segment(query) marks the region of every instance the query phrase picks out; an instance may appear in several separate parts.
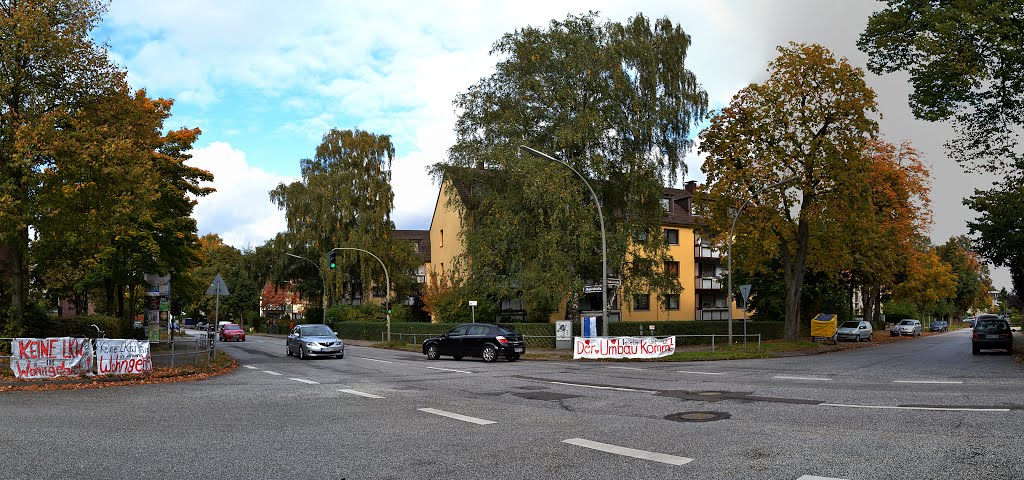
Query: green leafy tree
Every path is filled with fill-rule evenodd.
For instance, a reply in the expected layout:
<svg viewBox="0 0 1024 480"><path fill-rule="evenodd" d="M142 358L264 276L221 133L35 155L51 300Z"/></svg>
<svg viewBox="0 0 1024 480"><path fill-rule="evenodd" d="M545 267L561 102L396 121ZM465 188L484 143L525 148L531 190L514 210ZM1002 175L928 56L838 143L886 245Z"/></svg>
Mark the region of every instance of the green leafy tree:
<svg viewBox="0 0 1024 480"><path fill-rule="evenodd" d="M1015 292L1020 296L1024 290L1024 214L1024 177L1011 177L993 189L986 191L976 190L974 195L963 202L980 214L974 221L967 221L971 236L977 235L975 246L978 252L997 266L1008 267Z"/></svg>
<svg viewBox="0 0 1024 480"><path fill-rule="evenodd" d="M36 215L36 193L41 174L54 160L41 138L60 127L60 120L115 88L123 82L123 74L109 61L106 51L91 39L90 33L98 24L105 9L105 2L94 0L58 0L40 1L0 0L0 242L8 247L11 253L12 285L11 290L12 322L15 327L20 325L28 294L30 227Z"/></svg>
<svg viewBox="0 0 1024 480"><path fill-rule="evenodd" d="M455 98L460 114L456 126L456 142L449 151L448 163L434 166L446 186L467 194L468 203L459 200L449 206L462 211L464 255L456 264L468 287L495 306L503 299L522 299L529 320L546 321L570 292L580 291L584 281L601 281L601 245L599 224L589 191L571 171L552 162L521 155L517 148L523 144L561 158L590 181L603 207L608 235L609 271L629 276L624 283L627 289L679 291L678 281L659 269L632 273L630 265L645 260L657 266L667 259L661 233L663 187L685 172L683 157L692 144L689 128L706 114L707 95L685 63L691 37L666 17L652 22L639 13L624 23L599 21L595 13L550 22L547 28L527 27L505 35L494 44L491 53L502 56L494 71ZM646 242L631 242L633 236L648 238Z"/></svg>
<svg viewBox="0 0 1024 480"><path fill-rule="evenodd" d="M984 306L988 299L988 293L991 283L988 274L988 267L973 250L970 238L965 236L956 236L950 238L945 244L937 247L937 252L941 260L950 267L956 278L956 290L955 297L949 300L950 309L949 316L963 316L970 309Z"/></svg>
<svg viewBox="0 0 1024 480"><path fill-rule="evenodd" d="M868 69L877 74L905 71L909 73L914 90L910 98L910 105L916 117L930 121L952 120L958 132L958 138L947 143L951 156L959 161L991 170L1007 168L1018 173L1024 169L1024 160L1018 138L1024 123L1024 6L1020 0L958 1L887 0L888 7L872 15L858 43L859 48L869 54Z"/></svg>
<svg viewBox="0 0 1024 480"><path fill-rule="evenodd" d="M358 291L363 298L368 298L370 285L384 286L385 275L376 259L359 251L337 251L338 267L331 270L327 264L327 252L336 247L355 247L372 252L382 260L388 268L392 283L412 285L398 277L411 273L422 262L405 241L392 239L394 228L390 215L393 208L394 195L390 185L392 160L395 153L390 137L359 130L331 130L325 134L314 158L302 160L300 164L302 179L287 185L281 184L270 192L271 199L286 213L287 230L277 246L281 253L293 253L317 263L326 280L329 298L354 298ZM288 259L286 265L296 271L304 271L300 288L306 298L320 298L323 290L320 274L313 265L298 259Z"/></svg>
<svg viewBox="0 0 1024 480"><path fill-rule="evenodd" d="M849 252L839 235L842 223L862 218L869 210L868 168L871 162L864 153L867 142L877 131L877 123L870 115L876 111L875 93L864 83L863 72L844 60L836 60L828 50L818 45L791 44L778 49L782 54L770 64L771 77L762 84L752 84L735 95L730 105L713 117L710 127L701 134L701 151L708 155L702 168L708 179L707 188L696 201L705 208L706 230L724 246L733 220L733 213L760 189L767 188L743 214L743 221L737 224L735 253L748 265L764 265L776 256L782 263L786 287L785 314L785 338L791 340L798 339L804 276L810 270L836 274L849 263ZM796 181L777 188L768 188L781 180L796 176Z"/></svg>

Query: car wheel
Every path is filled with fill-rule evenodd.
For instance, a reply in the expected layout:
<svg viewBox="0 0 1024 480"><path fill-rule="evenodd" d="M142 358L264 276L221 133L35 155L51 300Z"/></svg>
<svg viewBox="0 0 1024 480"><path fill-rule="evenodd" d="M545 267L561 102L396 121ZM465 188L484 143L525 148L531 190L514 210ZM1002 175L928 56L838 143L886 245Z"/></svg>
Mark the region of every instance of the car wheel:
<svg viewBox="0 0 1024 480"><path fill-rule="evenodd" d="M428 360L438 360L440 357L439 350L436 344L432 344L427 347L426 354Z"/></svg>
<svg viewBox="0 0 1024 480"><path fill-rule="evenodd" d="M517 361L520 357L521 356L517 354L513 354L506 357L508 361L512 362Z"/></svg>
<svg viewBox="0 0 1024 480"><path fill-rule="evenodd" d="M494 362L497 358L497 351L495 347L491 345L486 345L481 352L481 356L484 362L489 362L487 363Z"/></svg>
<svg viewBox="0 0 1024 480"><path fill-rule="evenodd" d="M306 354L304 352L304 347L300 345L298 352L298 356L300 360L306 360L307 358Z"/></svg>
<svg viewBox="0 0 1024 480"><path fill-rule="evenodd" d="M286 345L286 355L290 357L291 355L292 357L292 352L289 345Z"/></svg>
<svg viewBox="0 0 1024 480"><path fill-rule="evenodd" d="M972 346L972 354L975 355L979 355L980 351L980 349Z"/></svg>
<svg viewBox="0 0 1024 480"><path fill-rule="evenodd" d="M338 359L342 359L344 358L344 354L338 354L340 355L336 355L337 360Z"/></svg>
<svg viewBox="0 0 1024 480"><path fill-rule="evenodd" d="M454 360L459 361L463 359L465 357L460 355L458 356L453 356Z"/></svg>

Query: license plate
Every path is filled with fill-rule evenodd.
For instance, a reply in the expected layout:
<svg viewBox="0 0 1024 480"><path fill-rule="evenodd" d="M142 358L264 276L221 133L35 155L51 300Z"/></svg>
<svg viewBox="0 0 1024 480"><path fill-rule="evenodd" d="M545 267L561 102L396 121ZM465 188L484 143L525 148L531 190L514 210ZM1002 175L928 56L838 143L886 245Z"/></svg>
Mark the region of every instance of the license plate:
<svg viewBox="0 0 1024 480"><path fill-rule="evenodd" d="M523 348L515 348L514 351L515 353L519 353L523 352Z"/></svg>

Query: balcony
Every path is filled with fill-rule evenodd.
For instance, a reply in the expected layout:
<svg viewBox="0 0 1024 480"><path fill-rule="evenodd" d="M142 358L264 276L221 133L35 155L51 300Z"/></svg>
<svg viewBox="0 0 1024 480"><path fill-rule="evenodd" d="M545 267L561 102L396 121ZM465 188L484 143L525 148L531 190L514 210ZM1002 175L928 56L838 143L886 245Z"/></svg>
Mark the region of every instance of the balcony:
<svg viewBox="0 0 1024 480"><path fill-rule="evenodd" d="M696 259L720 259L721 255L719 251L709 246L697 244L695 247L695 255L694 253Z"/></svg>
<svg viewBox="0 0 1024 480"><path fill-rule="evenodd" d="M729 313L730 315L729 308L704 308L697 310L697 319L705 321L725 321L730 319Z"/></svg>
<svg viewBox="0 0 1024 480"><path fill-rule="evenodd" d="M722 290L722 280L718 277L695 277L695 290Z"/></svg>

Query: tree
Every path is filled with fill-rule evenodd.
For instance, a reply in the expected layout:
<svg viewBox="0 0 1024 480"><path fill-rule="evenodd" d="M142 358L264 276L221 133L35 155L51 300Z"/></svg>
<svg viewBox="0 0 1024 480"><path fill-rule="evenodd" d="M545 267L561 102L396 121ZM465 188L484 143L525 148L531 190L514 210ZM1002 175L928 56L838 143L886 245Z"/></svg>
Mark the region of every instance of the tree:
<svg viewBox="0 0 1024 480"><path fill-rule="evenodd" d="M968 222L970 236L978 235L974 243L978 252L997 266L1004 266L1009 268L1014 289L1018 296L1024 293L1024 214L1024 177L1012 177L1007 179L993 189L987 191L975 190L975 194L963 202L980 214L976 220Z"/></svg>
<svg viewBox="0 0 1024 480"><path fill-rule="evenodd" d="M864 83L863 72L842 59L837 61L827 49L819 45L792 44L779 48L781 55L770 64L771 76L765 83L749 85L735 95L730 105L714 116L708 129L701 133L701 152L708 154L702 169L708 178L707 189L696 200L704 209L707 231L725 245L734 213L754 192L796 175L797 181L778 188L768 188L744 213L744 221L737 224L736 242L746 262L758 266L777 256L782 262L786 287L785 315L785 339L797 340L799 332L801 290L807 270L836 273L849 263L849 252L842 244L840 223L865 216L869 210L868 159L864 152L867 142L877 131L877 123L869 116L876 111L875 93Z"/></svg>
<svg viewBox="0 0 1024 480"><path fill-rule="evenodd" d="M906 279L895 287L894 291L896 298L905 300L915 305L921 317L931 314L938 301L944 299L954 297L956 293L956 284L955 277L950 266L942 262L934 248L930 247L919 248L909 251L907 274Z"/></svg>
<svg viewBox="0 0 1024 480"><path fill-rule="evenodd" d="M664 264L666 250L661 233L663 187L685 172L683 157L692 144L689 127L706 114L707 94L684 64L691 37L666 17L652 23L641 14L626 21L600 23L595 13L550 22L547 28L527 27L505 35L493 45L492 53L503 56L491 74L457 97L456 143L451 147L447 163L435 165L435 175L444 178L446 187L468 195L453 195L453 208L462 210L464 255L456 265L468 286L494 304L503 299L522 299L529 319L546 321L571 291L580 291L584 281L601 282L600 228L589 191L572 172L561 165L519 154L518 147L523 144L561 158L588 179L603 207L608 235L609 271L629 275L631 263ZM679 282L664 272L647 270L623 282L626 289L649 288L679 292ZM650 239L645 242L631 242L633 237Z"/></svg>
<svg viewBox="0 0 1024 480"><path fill-rule="evenodd" d="M336 247L352 247L374 252L388 267L394 283L401 274L411 274L420 261L404 241L392 239L394 225L390 218L394 197L390 184L391 175L390 166L395 153L390 137L359 130L331 130L324 135L322 143L317 147L315 158L300 161L302 180L287 185L280 184L270 192L271 199L286 213L287 231L283 238L282 253L295 253L319 264L320 270L326 278L329 299L344 296L352 298L358 290L365 299L366 287L372 284L383 285L385 275L376 259L358 251L338 251L338 267L330 270L326 264L327 252ZM319 298L323 291L320 275L309 263L296 259L287 263L298 271L305 271L299 288L307 298Z"/></svg>
<svg viewBox="0 0 1024 480"><path fill-rule="evenodd" d="M54 158L46 154L48 146L38 141L38 134L59 128L59 119L114 89L123 82L123 74L108 60L106 51L90 39L90 32L98 25L106 3L99 0L60 0L36 1L0 0L0 242L10 248L13 279L12 292L13 324L19 327L28 291L29 265L29 234L37 203L34 198L40 174Z"/></svg>
<svg viewBox="0 0 1024 480"><path fill-rule="evenodd" d="M956 282L956 289L955 296L949 301L953 309L952 316L963 316L970 309L984 306L988 299L988 292L991 286L991 281L988 276L988 269L986 264L981 261L977 253L973 251L970 238L965 236L951 237L944 245L939 246L936 250L941 260L950 267Z"/></svg>
<svg viewBox="0 0 1024 480"><path fill-rule="evenodd" d="M877 74L905 71L909 72L914 91L910 98L910 105L916 117L930 121L953 120L959 138L946 144L954 159L989 170L1008 169L1017 175L1024 170L1024 160L1018 138L1024 123L1024 4L1020 0L956 1L887 0L888 8L873 14L858 42L858 47L869 55L868 69Z"/></svg>

